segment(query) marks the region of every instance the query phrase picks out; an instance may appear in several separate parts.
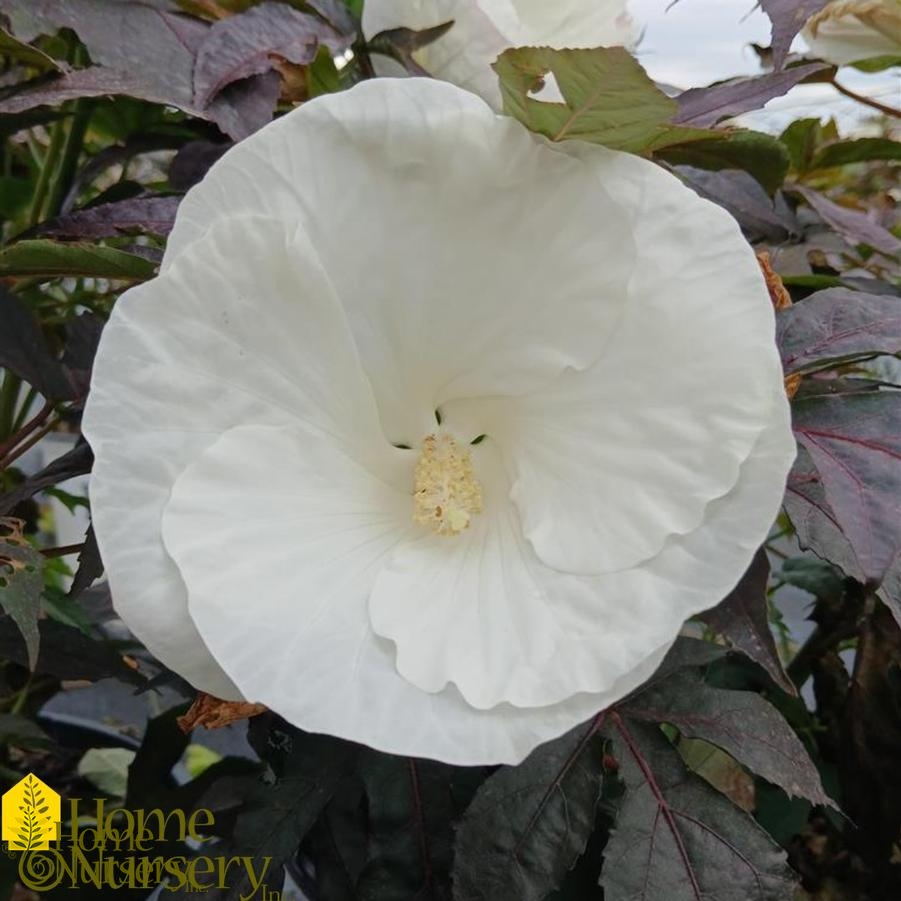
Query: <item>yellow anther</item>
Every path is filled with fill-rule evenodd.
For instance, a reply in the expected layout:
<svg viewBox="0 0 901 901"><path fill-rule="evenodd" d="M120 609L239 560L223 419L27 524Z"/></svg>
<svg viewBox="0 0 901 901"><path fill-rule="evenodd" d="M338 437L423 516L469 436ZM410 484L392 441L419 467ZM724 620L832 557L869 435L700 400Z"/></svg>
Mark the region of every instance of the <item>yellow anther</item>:
<svg viewBox="0 0 901 901"><path fill-rule="evenodd" d="M481 486L474 474L470 450L462 446L449 434L433 435L423 438L420 456L416 466L414 478L414 505L413 520L417 523L428 527L439 535L455 535L469 527L473 515L482 512L482 495Z"/></svg>

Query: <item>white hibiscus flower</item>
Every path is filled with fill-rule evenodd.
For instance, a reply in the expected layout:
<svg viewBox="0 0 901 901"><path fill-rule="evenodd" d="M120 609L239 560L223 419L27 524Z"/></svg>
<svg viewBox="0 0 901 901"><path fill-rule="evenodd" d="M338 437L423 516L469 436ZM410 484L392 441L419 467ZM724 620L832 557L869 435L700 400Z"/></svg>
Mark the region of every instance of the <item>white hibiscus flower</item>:
<svg viewBox="0 0 901 901"><path fill-rule="evenodd" d="M366 0L363 13L363 30L368 39L385 30L403 27L422 30L453 20L454 24L447 34L413 54L416 62L432 75L474 92L499 110L502 103L496 75L490 66L505 49L515 46L548 46L556 48L588 48L602 46L635 46L639 33L627 10L627 0L449 0ZM380 74L400 74L400 65L378 55L373 60Z"/></svg>
<svg viewBox="0 0 901 901"><path fill-rule="evenodd" d="M834 0L807 22L801 34L814 54L836 65L842 65L880 57L901 55L901 0Z"/></svg>
<svg viewBox="0 0 901 901"><path fill-rule="evenodd" d="M263 703L299 727L353 739L383 750L465 764L513 761L628 693L651 674L688 616L714 605L735 585L775 517L794 450L768 295L754 257L731 218L649 161L582 143L549 144L463 90L429 79L377 79L306 104L232 149L183 201L159 278L126 293L117 304L101 343L83 426L97 456L91 490L96 530L118 612L154 654L205 692Z"/></svg>

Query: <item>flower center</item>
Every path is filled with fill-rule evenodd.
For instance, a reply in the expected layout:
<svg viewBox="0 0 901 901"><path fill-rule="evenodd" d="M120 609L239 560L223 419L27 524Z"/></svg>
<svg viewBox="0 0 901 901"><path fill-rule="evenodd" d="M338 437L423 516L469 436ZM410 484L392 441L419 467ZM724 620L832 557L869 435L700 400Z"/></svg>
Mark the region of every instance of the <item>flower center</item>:
<svg viewBox="0 0 901 901"><path fill-rule="evenodd" d="M413 520L417 523L428 527L440 535L456 535L470 526L472 515L482 512L482 488L474 474L470 450L460 445L453 436L444 433L429 435L423 439L414 475L414 503Z"/></svg>

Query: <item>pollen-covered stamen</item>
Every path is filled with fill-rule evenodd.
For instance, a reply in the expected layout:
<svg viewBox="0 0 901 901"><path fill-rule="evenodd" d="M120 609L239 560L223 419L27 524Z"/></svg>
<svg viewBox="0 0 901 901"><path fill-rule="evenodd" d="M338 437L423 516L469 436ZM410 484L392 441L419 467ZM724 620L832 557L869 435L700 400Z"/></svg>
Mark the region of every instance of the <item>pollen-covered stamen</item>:
<svg viewBox="0 0 901 901"><path fill-rule="evenodd" d="M423 439L414 477L414 507L413 518L416 523L427 526L440 535L453 535L464 531L470 524L472 515L482 512L482 492L480 482L475 478L470 451L458 443L451 435L445 433L438 435L430 435Z"/></svg>

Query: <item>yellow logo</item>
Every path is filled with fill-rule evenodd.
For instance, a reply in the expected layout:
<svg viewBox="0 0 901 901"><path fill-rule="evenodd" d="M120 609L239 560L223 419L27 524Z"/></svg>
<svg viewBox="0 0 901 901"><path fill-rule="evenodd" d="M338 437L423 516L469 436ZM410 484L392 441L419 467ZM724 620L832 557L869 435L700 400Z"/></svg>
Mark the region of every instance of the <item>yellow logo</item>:
<svg viewBox="0 0 901 901"><path fill-rule="evenodd" d="M32 774L28 774L2 796L2 839L10 850L25 851L48 850L52 842L58 841L61 817L61 800L58 794Z"/></svg>

